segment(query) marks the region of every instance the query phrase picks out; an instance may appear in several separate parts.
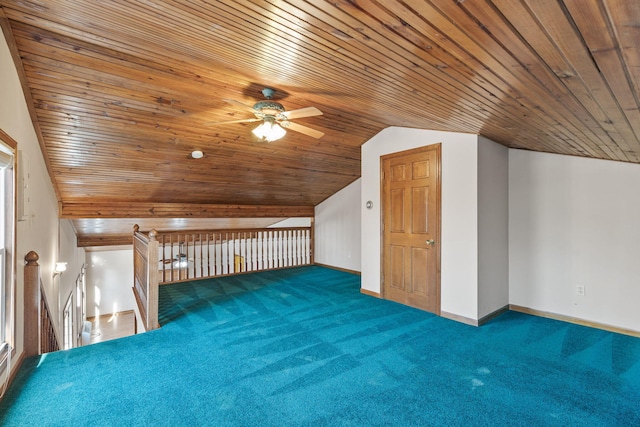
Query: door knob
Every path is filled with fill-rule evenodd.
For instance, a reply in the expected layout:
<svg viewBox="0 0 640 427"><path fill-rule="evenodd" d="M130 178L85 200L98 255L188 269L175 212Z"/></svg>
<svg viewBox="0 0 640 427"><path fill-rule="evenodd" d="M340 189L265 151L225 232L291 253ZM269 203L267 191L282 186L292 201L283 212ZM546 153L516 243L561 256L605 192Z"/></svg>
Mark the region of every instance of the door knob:
<svg viewBox="0 0 640 427"><path fill-rule="evenodd" d="M435 241L432 239L428 240L426 240L426 243L432 246L435 244Z"/></svg>

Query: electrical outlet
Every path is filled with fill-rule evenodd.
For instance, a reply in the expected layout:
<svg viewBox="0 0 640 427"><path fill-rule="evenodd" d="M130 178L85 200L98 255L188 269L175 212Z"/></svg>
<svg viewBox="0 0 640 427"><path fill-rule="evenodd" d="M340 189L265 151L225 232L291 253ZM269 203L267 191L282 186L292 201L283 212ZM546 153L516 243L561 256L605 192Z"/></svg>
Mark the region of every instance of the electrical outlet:
<svg viewBox="0 0 640 427"><path fill-rule="evenodd" d="M578 285L576 289L576 292L578 296L585 296L585 286L583 285Z"/></svg>

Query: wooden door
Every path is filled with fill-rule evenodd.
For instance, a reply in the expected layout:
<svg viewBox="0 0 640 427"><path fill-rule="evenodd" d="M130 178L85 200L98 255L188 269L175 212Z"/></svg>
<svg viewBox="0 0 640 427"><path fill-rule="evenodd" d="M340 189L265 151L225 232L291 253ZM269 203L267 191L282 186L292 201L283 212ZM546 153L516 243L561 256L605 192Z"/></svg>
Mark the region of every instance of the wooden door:
<svg viewBox="0 0 640 427"><path fill-rule="evenodd" d="M382 209L383 213L382 274L382 297L435 313L440 315L440 172L441 144L430 146L389 155L382 158Z"/></svg>

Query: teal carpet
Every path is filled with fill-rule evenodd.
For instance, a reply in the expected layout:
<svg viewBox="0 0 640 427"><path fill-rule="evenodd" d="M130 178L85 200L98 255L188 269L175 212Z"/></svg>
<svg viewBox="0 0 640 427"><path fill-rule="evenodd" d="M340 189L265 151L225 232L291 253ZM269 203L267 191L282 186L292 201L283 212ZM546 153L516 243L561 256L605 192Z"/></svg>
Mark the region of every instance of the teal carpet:
<svg viewBox="0 0 640 427"><path fill-rule="evenodd" d="M400 305L359 294L360 277L315 266L161 286L161 329L140 335L29 359L0 405L1 425L128 426L443 426L640 426L640 339L511 312L502 315L481 328L467 326Z"/></svg>

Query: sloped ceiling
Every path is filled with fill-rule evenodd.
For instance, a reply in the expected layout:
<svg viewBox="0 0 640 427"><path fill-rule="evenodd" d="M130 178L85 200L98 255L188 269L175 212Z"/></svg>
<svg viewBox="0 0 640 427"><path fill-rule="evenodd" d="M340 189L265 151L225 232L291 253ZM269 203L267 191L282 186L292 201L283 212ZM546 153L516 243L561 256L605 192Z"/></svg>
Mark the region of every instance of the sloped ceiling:
<svg viewBox="0 0 640 427"><path fill-rule="evenodd" d="M109 218L280 217L309 215L316 205L360 176L360 146L388 125L481 134L508 147L636 163L640 162L640 2L633 0L501 0L349 1L230 1L150 0L142 1L37 0L31 1L1 1L0 22L13 54L64 218ZM251 132L257 123L219 123L253 117L250 106L263 99L262 88L275 88L275 99L289 111L314 105L323 115L293 120L325 134L317 139L290 129L284 138L270 143L257 140ZM201 160L189 157L193 149L205 153Z"/></svg>

